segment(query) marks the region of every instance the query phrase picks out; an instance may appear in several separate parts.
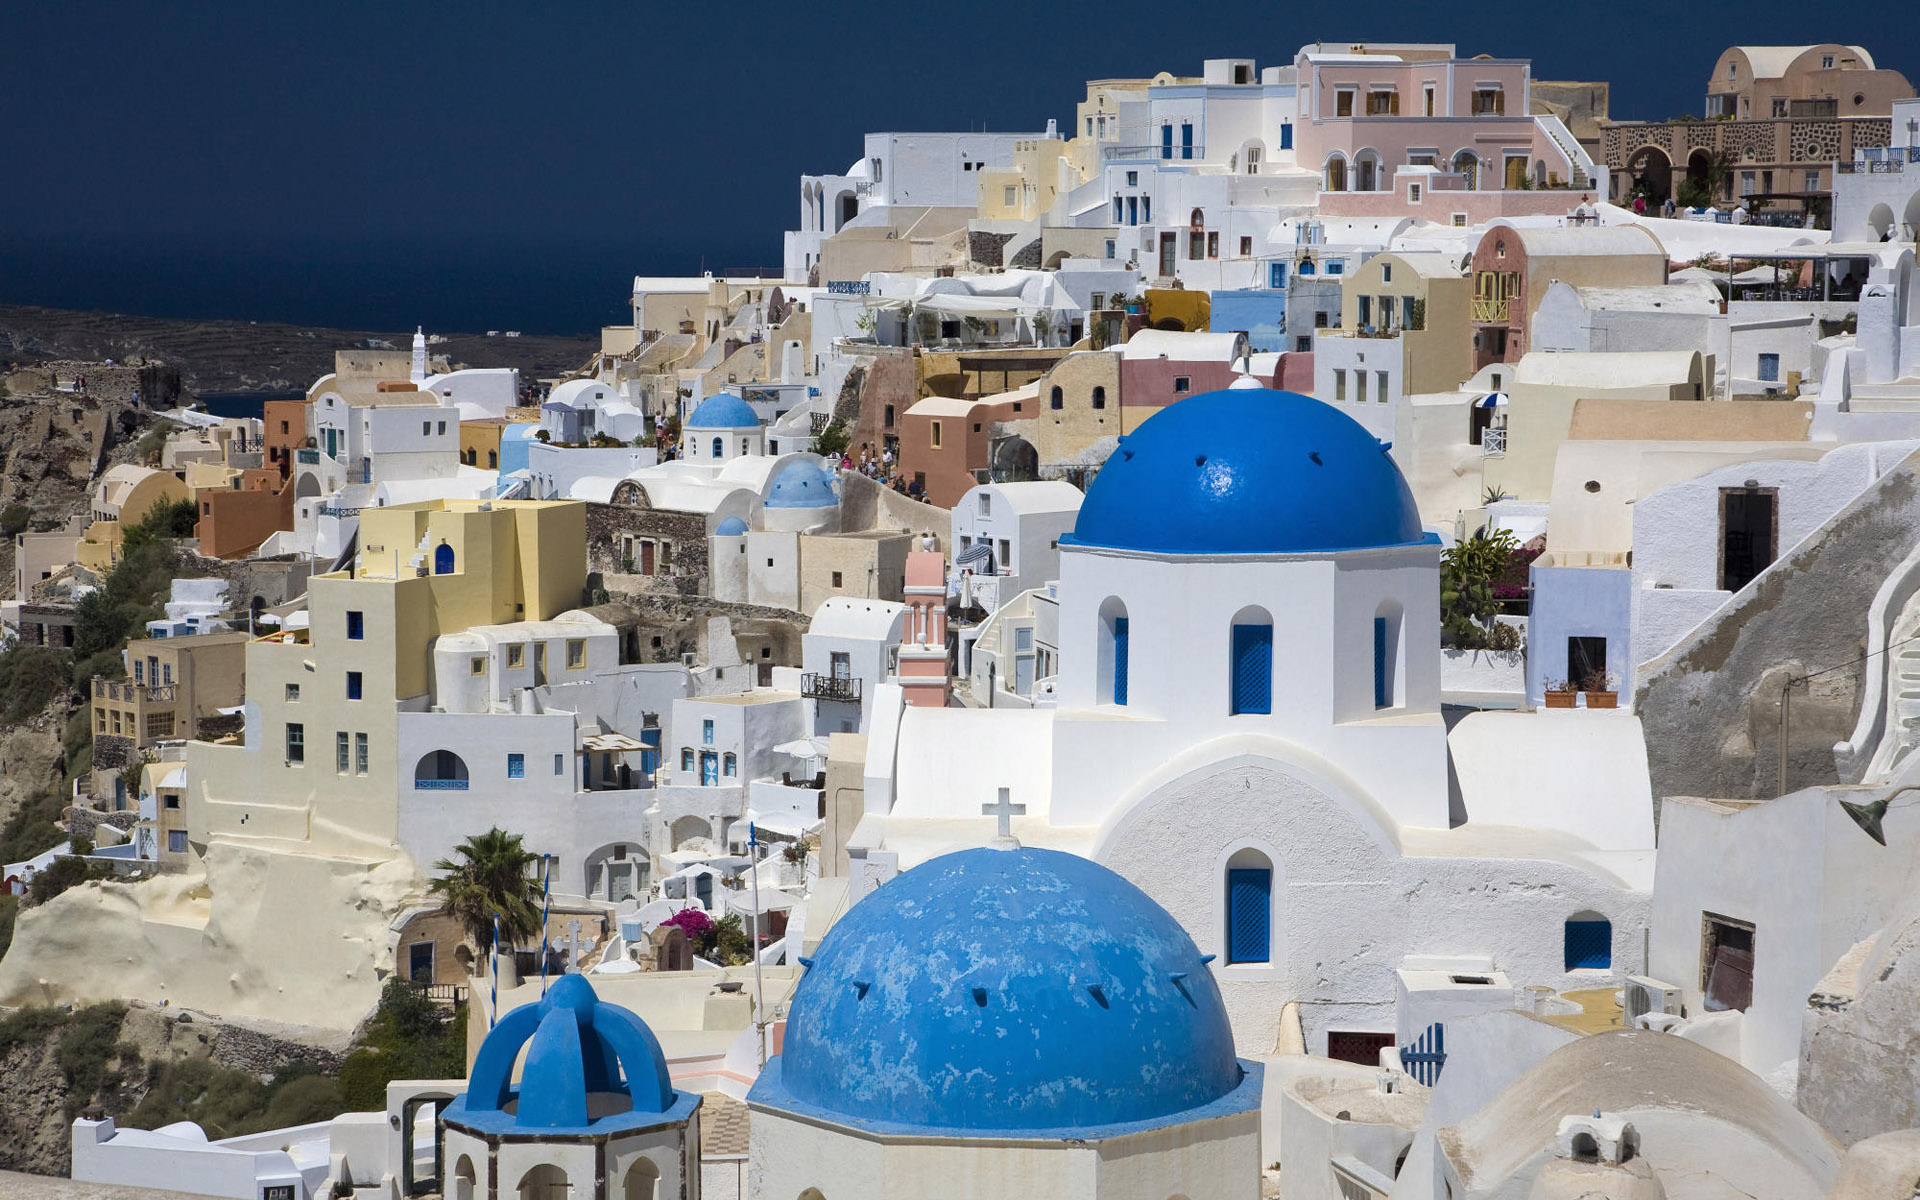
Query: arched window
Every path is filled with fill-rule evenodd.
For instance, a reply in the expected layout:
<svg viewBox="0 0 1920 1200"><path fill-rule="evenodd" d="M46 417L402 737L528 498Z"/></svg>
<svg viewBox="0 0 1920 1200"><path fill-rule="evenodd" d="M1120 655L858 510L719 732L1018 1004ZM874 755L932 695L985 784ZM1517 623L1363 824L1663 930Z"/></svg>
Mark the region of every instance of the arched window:
<svg viewBox="0 0 1920 1200"><path fill-rule="evenodd" d="M1056 385L1051 388L1050 395L1050 409L1057 411L1063 409L1063 405L1064 397L1063 390L1060 386Z"/></svg>
<svg viewBox="0 0 1920 1200"><path fill-rule="evenodd" d="M414 777L416 790L466 790L468 786L468 769L462 758L453 751L442 749L428 752L417 763Z"/></svg>
<svg viewBox="0 0 1920 1200"><path fill-rule="evenodd" d="M1564 967L1565 971L1586 970L1608 970L1611 966L1612 929L1610 921L1600 914L1589 911L1578 913L1566 921L1564 933Z"/></svg>
<svg viewBox="0 0 1920 1200"><path fill-rule="evenodd" d="M455 552L451 546L443 542L435 549L434 558L434 574L439 575L453 574L455 567Z"/></svg>
<svg viewBox="0 0 1920 1200"><path fill-rule="evenodd" d="M1231 628L1230 714L1267 714L1271 712L1272 680L1272 620L1266 610L1251 606L1235 615Z"/></svg>
<svg viewBox="0 0 1920 1200"><path fill-rule="evenodd" d="M1376 709L1398 707L1404 703L1402 674L1403 652L1403 611L1397 602L1388 599L1380 605L1373 622L1373 704Z"/></svg>
<svg viewBox="0 0 1920 1200"><path fill-rule="evenodd" d="M1346 159L1341 155L1336 153L1327 160L1325 167L1324 190L1332 192L1346 191Z"/></svg>
<svg viewBox="0 0 1920 1200"><path fill-rule="evenodd" d="M1095 386L1092 391L1091 407L1096 410L1103 410L1106 406L1106 394L1104 386Z"/></svg>
<svg viewBox="0 0 1920 1200"><path fill-rule="evenodd" d="M732 752L726 752L723 757L723 770L725 775L729 777L737 776L737 762L736 755Z"/></svg>
<svg viewBox="0 0 1920 1200"><path fill-rule="evenodd" d="M711 447L711 455L713 459L718 459L724 456L724 443L723 438L719 436L715 436L712 440Z"/></svg>
<svg viewBox="0 0 1920 1200"><path fill-rule="evenodd" d="M1108 597L1099 608L1098 629L1099 648L1096 693L1099 702L1107 702L1120 706L1128 705L1129 684L1128 679L1130 628L1125 605L1118 597Z"/></svg>
<svg viewBox="0 0 1920 1200"><path fill-rule="evenodd" d="M477 1173L470 1157L462 1155L456 1165L453 1177L453 1186L450 1200L474 1200L474 1191L477 1180Z"/></svg>
<svg viewBox="0 0 1920 1200"><path fill-rule="evenodd" d="M1272 932L1272 863L1257 849L1243 848L1229 858L1225 875L1225 940L1228 964L1266 963L1271 960Z"/></svg>
<svg viewBox="0 0 1920 1200"><path fill-rule="evenodd" d="M528 1171L521 1179L518 1186L519 1200L570 1200L570 1184L564 1171L552 1164L541 1164Z"/></svg>
<svg viewBox="0 0 1920 1200"><path fill-rule="evenodd" d="M498 469L498 452L494 450L488 450L489 469Z"/></svg>

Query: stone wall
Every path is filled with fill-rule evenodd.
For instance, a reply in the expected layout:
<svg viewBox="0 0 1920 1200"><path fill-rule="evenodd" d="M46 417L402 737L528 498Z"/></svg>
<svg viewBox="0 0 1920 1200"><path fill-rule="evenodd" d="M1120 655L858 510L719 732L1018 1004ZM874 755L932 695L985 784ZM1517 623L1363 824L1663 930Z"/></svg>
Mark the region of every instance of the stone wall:
<svg viewBox="0 0 1920 1200"><path fill-rule="evenodd" d="M998 233L978 230L968 232L968 258L976 265L986 267L1000 267L1006 265L1003 257L1005 245L1015 236L1010 233Z"/></svg>
<svg viewBox="0 0 1920 1200"><path fill-rule="evenodd" d="M97 771L120 771L137 759L134 739L128 736L95 733L92 746L92 768Z"/></svg>
<svg viewBox="0 0 1920 1200"><path fill-rule="evenodd" d="M1920 922L1910 913L1843 959L1807 1000L1796 1105L1842 1143L1920 1125L1920 1000Z"/></svg>
<svg viewBox="0 0 1920 1200"><path fill-rule="evenodd" d="M73 837L84 837L97 843L96 832L100 826L107 825L123 832L131 831L140 820L137 811L103 812L81 807L73 807L66 810L64 818L68 834Z"/></svg>
<svg viewBox="0 0 1920 1200"><path fill-rule="evenodd" d="M587 507L587 545L588 571L599 578L588 583L618 594L649 592L681 596L703 596L709 589L710 546L705 517L697 513L589 503ZM621 556L621 538L651 539L671 546L671 561L663 570L656 560L656 572L650 576L629 572Z"/></svg>
<svg viewBox="0 0 1920 1200"><path fill-rule="evenodd" d="M1851 736L1860 708L1868 611L1880 586L1920 540L1920 454L1889 472L1667 652L1643 666L1634 706L1649 732L1648 755L1657 820L1660 798L1669 795L1760 800L1809 786L1840 782L1832 747ZM1778 778L1780 696L1787 676L1805 677L1818 672L1808 683L1796 686L1789 708L1788 775L1784 788Z"/></svg>

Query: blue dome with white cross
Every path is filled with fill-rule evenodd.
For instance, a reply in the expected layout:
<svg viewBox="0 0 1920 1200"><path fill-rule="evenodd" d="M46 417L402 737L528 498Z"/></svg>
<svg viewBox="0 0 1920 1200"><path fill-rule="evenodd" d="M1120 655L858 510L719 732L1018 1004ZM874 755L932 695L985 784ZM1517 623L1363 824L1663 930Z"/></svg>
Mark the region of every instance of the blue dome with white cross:
<svg viewBox="0 0 1920 1200"><path fill-rule="evenodd" d="M601 1002L585 976L565 974L554 981L541 999L508 1012L486 1036L470 1070L467 1091L448 1106L443 1115L450 1125L481 1133L544 1136L615 1132L683 1121L699 1106L700 1096L674 1091L659 1040L638 1016L621 1005ZM513 1067L525 1047L518 1085L513 1081Z"/></svg>
<svg viewBox="0 0 1920 1200"><path fill-rule="evenodd" d="M1185 1122L1259 1106L1259 1068L1237 1060L1227 1013L1207 961L1182 926L1144 892L1111 870L1082 857L1050 850L982 848L943 855L904 873L859 902L827 934L791 999L782 1052L759 1077L749 1099L758 1104L877 1132L957 1136L1064 1137Z"/></svg>
<svg viewBox="0 0 1920 1200"><path fill-rule="evenodd" d="M1060 544L1181 555L1316 553L1418 544L1438 540L1424 532L1412 491L1383 444L1339 408L1300 394L1255 387L1236 387L1189 397L1158 412L1121 439L1088 490L1072 532Z"/></svg>

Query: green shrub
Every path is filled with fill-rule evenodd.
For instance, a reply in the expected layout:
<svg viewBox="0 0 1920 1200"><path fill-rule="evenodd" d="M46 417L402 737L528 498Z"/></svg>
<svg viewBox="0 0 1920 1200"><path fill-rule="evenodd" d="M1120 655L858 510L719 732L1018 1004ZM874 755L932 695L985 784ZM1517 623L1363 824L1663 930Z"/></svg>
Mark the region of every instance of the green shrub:
<svg viewBox="0 0 1920 1200"><path fill-rule="evenodd" d="M294 1080L282 1086L269 1088L269 1097L264 1114L259 1123L264 1129L277 1129L325 1121L347 1110L344 1087L339 1080L314 1073Z"/></svg>
<svg viewBox="0 0 1920 1200"><path fill-rule="evenodd" d="M62 738L62 747L65 760L65 771L68 779L77 778L81 773L90 769L93 731L91 708L80 707L70 717Z"/></svg>
<svg viewBox="0 0 1920 1200"><path fill-rule="evenodd" d="M17 645L0 653L0 709L0 721L9 726L17 725L42 712L70 686L71 656L63 651L43 646Z"/></svg>
<svg viewBox="0 0 1920 1200"><path fill-rule="evenodd" d="M13 537L26 531L30 524L34 510L28 505L15 503L0 510L0 536Z"/></svg>
<svg viewBox="0 0 1920 1200"><path fill-rule="evenodd" d="M68 1088L67 1112L70 1117L102 1093L115 1091L124 1081L124 1070L140 1065L140 1057L136 1048L118 1040L126 1012L126 1006L115 1001L78 1008L71 1014L61 1034L56 1060Z"/></svg>
<svg viewBox="0 0 1920 1200"><path fill-rule="evenodd" d="M94 867L82 858L73 856L62 856L54 860L47 868L36 873L29 886L26 901L29 907L43 904L96 875Z"/></svg>
<svg viewBox="0 0 1920 1200"><path fill-rule="evenodd" d="M197 1058L153 1063L148 1070L148 1092L128 1116L126 1123L134 1128L155 1129L181 1121L193 1121L203 1129L211 1141L268 1128L263 1122L267 1106L267 1086L246 1072Z"/></svg>
<svg viewBox="0 0 1920 1200"><path fill-rule="evenodd" d="M0 895L0 959L3 959L10 946L21 898L12 895Z"/></svg>
<svg viewBox="0 0 1920 1200"><path fill-rule="evenodd" d="M28 798L0 829L0 862L19 862L36 856L66 840L66 834L55 822L60 818L64 805L61 793L50 791L36 794Z"/></svg>
<svg viewBox="0 0 1920 1200"><path fill-rule="evenodd" d="M39 1045L65 1024L68 1015L51 1006L30 1006L18 1009L0 1018L0 1055L4 1055L23 1045Z"/></svg>
<svg viewBox="0 0 1920 1200"><path fill-rule="evenodd" d="M357 1048L345 1059L339 1079L349 1109L357 1111L384 1108L386 1085L393 1080L453 1078L465 1077L465 1008L456 1008L450 1016L405 980L397 977L388 980L375 1014Z"/></svg>

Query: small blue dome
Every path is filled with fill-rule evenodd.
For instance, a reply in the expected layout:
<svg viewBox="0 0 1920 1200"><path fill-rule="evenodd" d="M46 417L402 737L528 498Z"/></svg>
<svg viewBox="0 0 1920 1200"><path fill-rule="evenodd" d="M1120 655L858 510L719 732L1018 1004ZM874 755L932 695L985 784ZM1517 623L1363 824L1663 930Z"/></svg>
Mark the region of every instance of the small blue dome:
<svg viewBox="0 0 1920 1200"><path fill-rule="evenodd" d="M834 491L832 475L821 466L812 462L801 460L792 463L781 471L774 482L764 506L770 508L813 508L834 506L838 500Z"/></svg>
<svg viewBox="0 0 1920 1200"><path fill-rule="evenodd" d="M1435 540L1423 530L1411 489L1381 442L1337 408L1302 395L1261 388L1239 388L1200 394L1163 409L1122 439L1088 490L1073 532L1061 544L1183 555L1310 553L1415 544Z"/></svg>
<svg viewBox="0 0 1920 1200"><path fill-rule="evenodd" d="M725 518L717 527L715 531L715 536L739 536L749 532L749 525L738 515Z"/></svg>
<svg viewBox="0 0 1920 1200"><path fill-rule="evenodd" d="M860 902L830 930L792 998L781 1055L761 1075L750 1099L869 1129L1015 1135L1196 1119L1195 1110L1242 1096L1243 1073L1217 984L1187 932L1152 899L1110 869L1075 855L1040 849L975 849L945 855L905 872Z"/></svg>
<svg viewBox="0 0 1920 1200"><path fill-rule="evenodd" d="M719 393L705 400L692 411L685 424L686 429L734 429L760 426L760 420L752 408L739 396L729 393Z"/></svg>
<svg viewBox="0 0 1920 1200"><path fill-rule="evenodd" d="M472 1065L467 1092L446 1108L449 1122L491 1132L600 1131L659 1123L663 1116L693 1107L672 1089L666 1059L656 1038L640 1018L623 1006L600 1002L590 983L580 975L565 975L557 979L538 1002L513 1009L488 1033ZM523 1045L527 1048L519 1088L512 1085L513 1067Z"/></svg>

